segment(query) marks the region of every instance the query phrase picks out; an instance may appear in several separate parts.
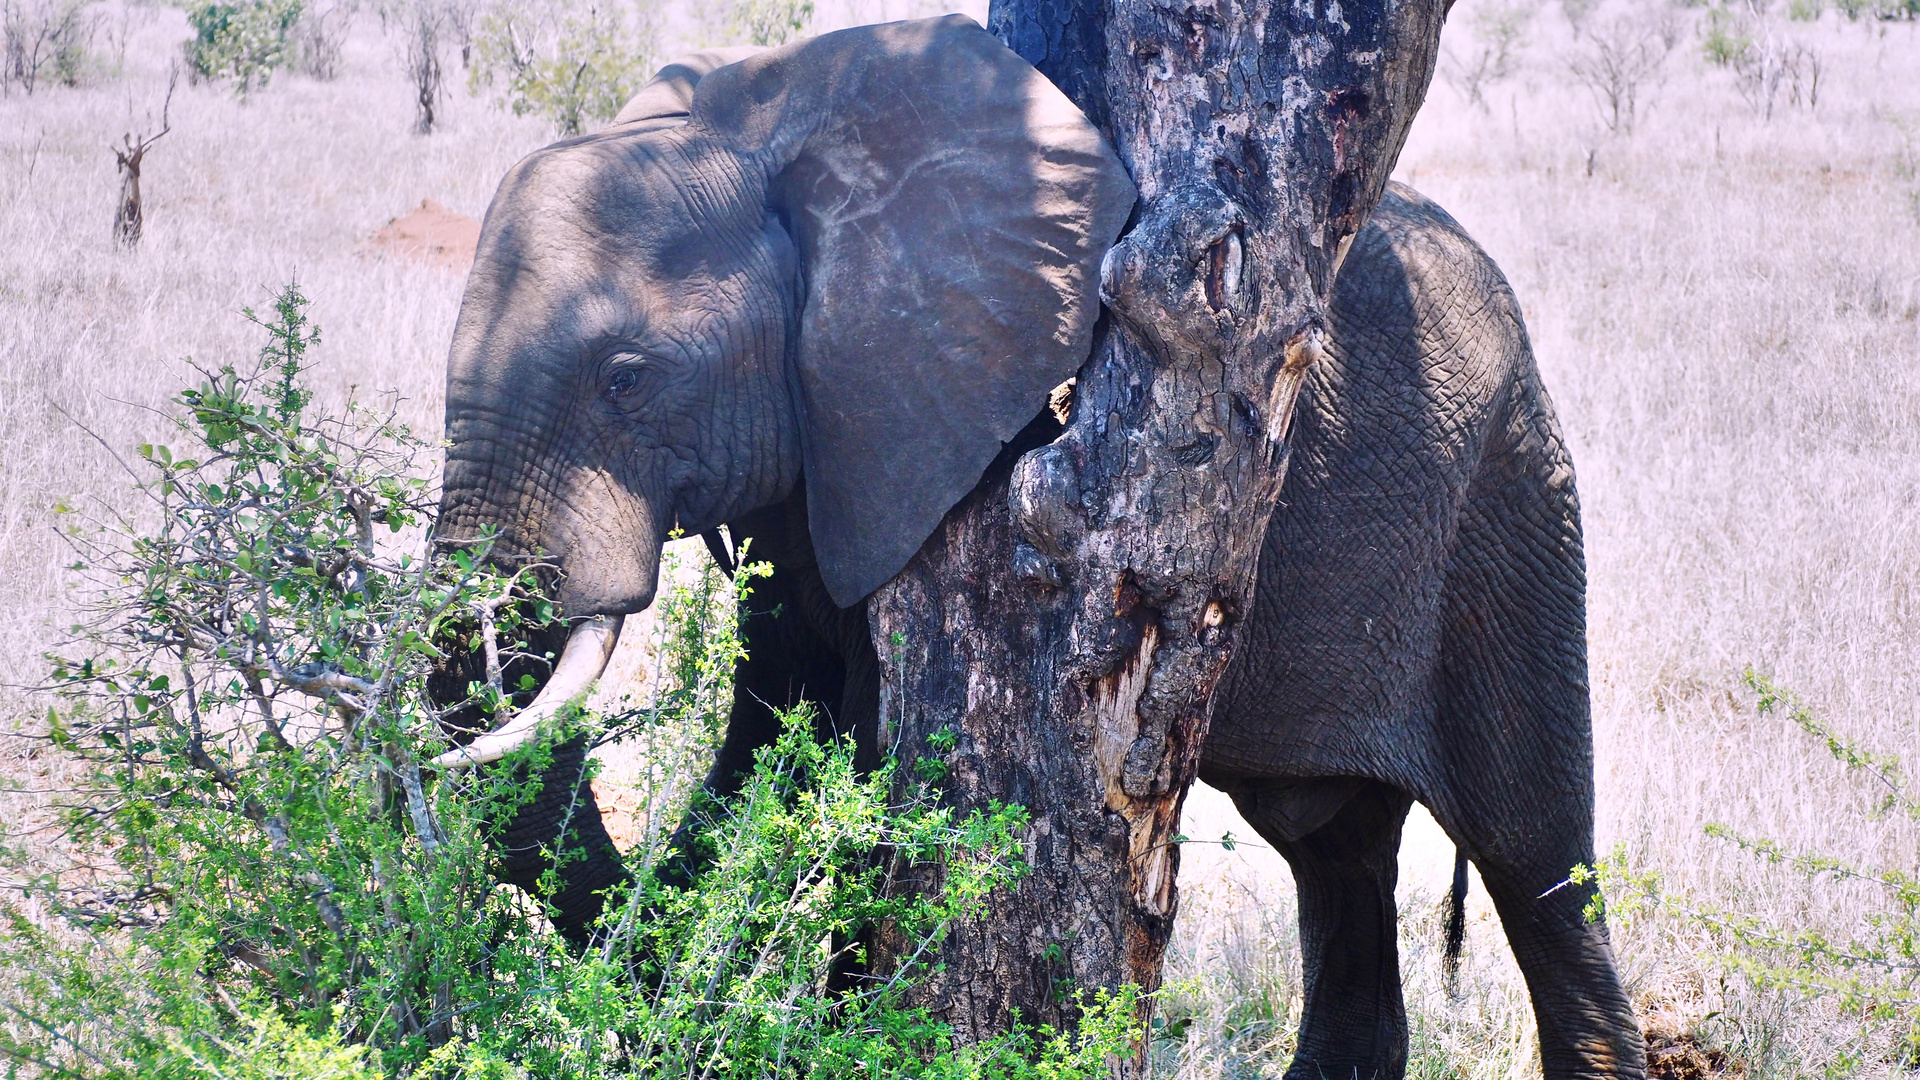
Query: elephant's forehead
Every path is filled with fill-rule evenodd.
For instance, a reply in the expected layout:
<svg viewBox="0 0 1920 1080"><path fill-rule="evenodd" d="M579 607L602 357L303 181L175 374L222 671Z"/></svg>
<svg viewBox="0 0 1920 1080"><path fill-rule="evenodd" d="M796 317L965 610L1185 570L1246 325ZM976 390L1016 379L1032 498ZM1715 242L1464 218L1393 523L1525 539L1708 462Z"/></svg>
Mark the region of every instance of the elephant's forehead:
<svg viewBox="0 0 1920 1080"><path fill-rule="evenodd" d="M489 231L503 256L542 263L557 274L572 268L595 273L643 266L669 278L684 277L712 260L724 261L741 246L738 235L757 227L761 202L744 189L737 160L690 144L674 130L596 136L557 144L523 159L503 184L489 217Z"/></svg>
<svg viewBox="0 0 1920 1080"><path fill-rule="evenodd" d="M520 163L502 184L486 221L465 307L472 309L473 332L500 341L510 332L531 346L556 349L580 340L624 338L667 350L716 335L743 331L749 321L737 315L779 288L781 268L766 240L764 199L745 188L738 159L657 131L570 141L542 150Z"/></svg>

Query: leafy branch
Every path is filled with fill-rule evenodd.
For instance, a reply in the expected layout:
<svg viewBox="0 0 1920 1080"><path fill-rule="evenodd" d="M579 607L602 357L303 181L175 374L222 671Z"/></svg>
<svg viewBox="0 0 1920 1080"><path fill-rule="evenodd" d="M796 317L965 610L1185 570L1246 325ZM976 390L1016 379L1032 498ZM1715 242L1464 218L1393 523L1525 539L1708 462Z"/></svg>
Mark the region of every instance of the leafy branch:
<svg viewBox="0 0 1920 1080"><path fill-rule="evenodd" d="M144 444L137 457L143 508L99 522L69 508L64 532L95 602L51 666L45 728L28 736L84 773L64 810L65 839L92 861L59 873L23 873L0 911L0 1054L31 1075L81 1078L558 1076L1040 1078L1094 1077L1137 1043L1141 995L1132 988L1086 997L1076 1032L1020 1028L984 1045L958 1047L950 1029L908 1001L953 922L1019 881L1026 812L1002 805L959 818L924 776L900 802L890 798L895 764L861 773L844 741L817 742L810 713L790 713L738 798L719 803L688 790L689 762L713 749L731 701L739 608L768 567L748 562L730 580L709 566L664 592L649 695L604 715L571 708L546 739L493 768L439 774L421 764L535 692L565 626L549 597L553 566L501 556L487 539L466 550L436 547L426 445L385 410L350 401L341 415L321 414L303 379L320 336L297 286L288 286L265 313L247 312L267 339L250 365L201 369L202 382L177 396L176 446ZM647 747L647 827L586 951L573 951L547 921L558 869L530 894L496 883L501 830L538 791L560 739L621 740ZM908 960L889 971L866 970L866 943L880 933L900 936ZM558 847L545 853L557 869L577 854Z"/></svg>

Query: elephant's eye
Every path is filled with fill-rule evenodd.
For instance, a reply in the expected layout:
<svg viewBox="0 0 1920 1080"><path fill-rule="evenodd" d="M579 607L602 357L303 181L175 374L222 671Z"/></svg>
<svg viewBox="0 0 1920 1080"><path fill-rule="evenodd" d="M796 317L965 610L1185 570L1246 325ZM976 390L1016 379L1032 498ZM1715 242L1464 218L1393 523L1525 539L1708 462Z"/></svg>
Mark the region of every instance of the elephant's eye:
<svg viewBox="0 0 1920 1080"><path fill-rule="evenodd" d="M622 366L610 374L606 386L606 392L609 397L618 399L632 393L637 387L640 381L638 372L633 366Z"/></svg>

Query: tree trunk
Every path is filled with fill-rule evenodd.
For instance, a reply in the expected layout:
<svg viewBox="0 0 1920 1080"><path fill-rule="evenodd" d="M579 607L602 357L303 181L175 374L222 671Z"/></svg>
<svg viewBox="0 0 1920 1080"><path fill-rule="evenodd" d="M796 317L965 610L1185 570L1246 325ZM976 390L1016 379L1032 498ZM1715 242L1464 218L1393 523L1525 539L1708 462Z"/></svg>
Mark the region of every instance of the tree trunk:
<svg viewBox="0 0 1920 1080"><path fill-rule="evenodd" d="M960 739L948 759L950 797L963 809L1003 799L1032 809L1031 875L979 917L954 928L923 999L968 1039L1005 1031L1015 1008L1029 1021L1071 1021L1074 989L1134 984L1155 989L1176 906L1177 825L1210 718L1211 700L1250 602L1257 557L1286 469L1290 415L1305 371L1322 353L1326 307L1339 258L1377 201L1432 73L1446 0L1336 1L994 0L989 28L1060 86L1110 138L1142 193L1135 221L1102 267L1103 329L1077 383L1065 434L996 473L949 516L905 571L872 597L870 621L884 670L882 740L909 762L928 754L928 735L950 728Z"/></svg>
<svg viewBox="0 0 1920 1080"><path fill-rule="evenodd" d="M130 139L126 152L115 150L121 181L120 193L115 216L114 229L116 238L123 247L130 249L137 248L143 232L143 214L140 184L140 173L145 146L132 143Z"/></svg>
<svg viewBox="0 0 1920 1080"><path fill-rule="evenodd" d="M432 135L436 121L436 105L441 92L442 76L438 36L443 15L439 9L421 4L410 13L413 20L412 31L406 63L409 75L414 85L416 112L415 133L421 135Z"/></svg>

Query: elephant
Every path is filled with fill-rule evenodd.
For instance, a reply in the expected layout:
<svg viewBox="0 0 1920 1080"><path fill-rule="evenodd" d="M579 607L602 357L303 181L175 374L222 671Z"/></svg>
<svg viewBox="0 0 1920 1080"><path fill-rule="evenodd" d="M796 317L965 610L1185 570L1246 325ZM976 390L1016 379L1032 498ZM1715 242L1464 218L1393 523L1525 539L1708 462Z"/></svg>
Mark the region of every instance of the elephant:
<svg viewBox="0 0 1920 1080"><path fill-rule="evenodd" d="M706 787L723 798L776 726L773 709L805 698L873 764L880 678L865 599L906 564L954 504L1062 430L1048 399L1086 361L1100 327L1099 262L1133 212L1132 182L1098 132L1042 75L967 18L951 16L840 31L770 50L701 53L666 66L604 130L540 149L509 171L487 212L449 355L441 537L552 560L571 629L540 695L504 726L445 756L441 764L497 761L600 675L624 617L652 603L661 546L675 528L731 558L718 528L776 568L743 617L735 706ZM1331 347L1299 396L1289 472L1267 535L1239 653L1221 684L1200 770L1289 861L1297 882L1306 997L1291 1076L1403 1076L1409 1043L1396 956L1394 888L1400 829L1413 801L1422 801L1481 872L1531 990L1548 1078L1642 1075L1640 1031L1615 969L1604 924L1582 914L1591 891L1561 884L1593 855L1593 769L1585 653L1584 560L1572 468L1513 294L1496 266L1442 209L1409 188L1393 184L1343 259L1329 312ZM548 786L505 830L502 876L531 888L554 841L581 852L548 902L562 934L589 941L601 890L624 872L579 774L583 743L557 748Z"/></svg>

